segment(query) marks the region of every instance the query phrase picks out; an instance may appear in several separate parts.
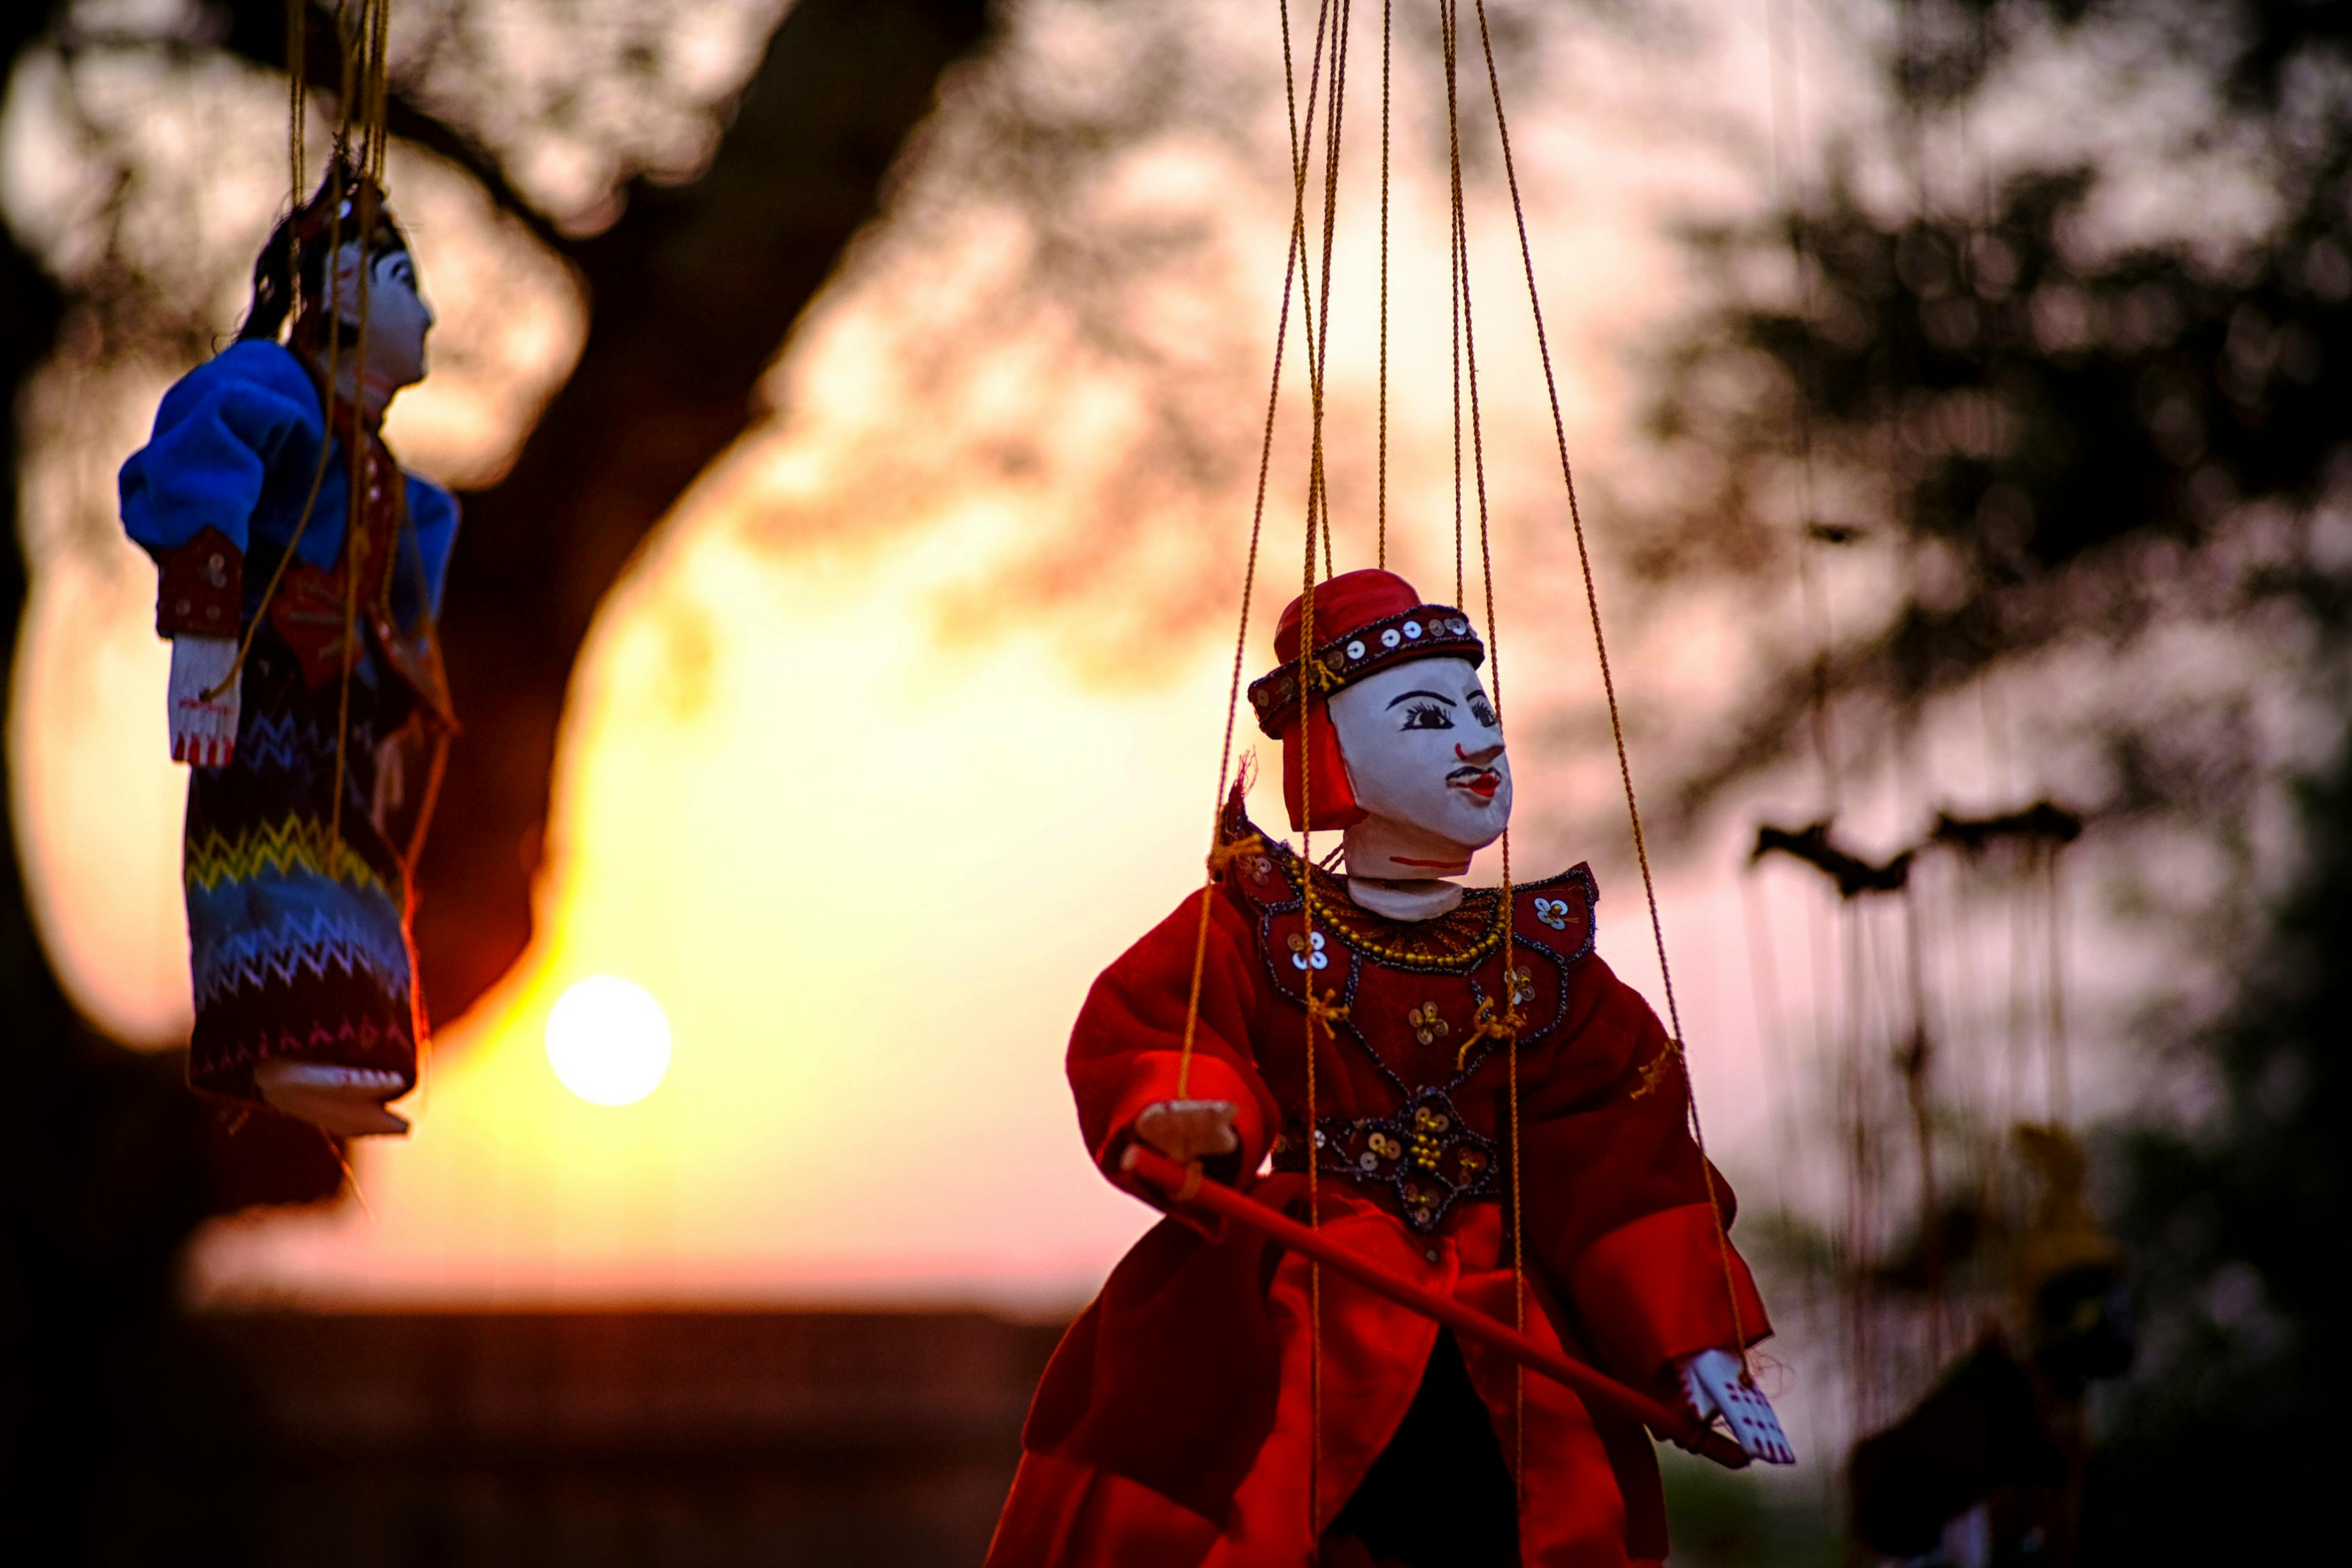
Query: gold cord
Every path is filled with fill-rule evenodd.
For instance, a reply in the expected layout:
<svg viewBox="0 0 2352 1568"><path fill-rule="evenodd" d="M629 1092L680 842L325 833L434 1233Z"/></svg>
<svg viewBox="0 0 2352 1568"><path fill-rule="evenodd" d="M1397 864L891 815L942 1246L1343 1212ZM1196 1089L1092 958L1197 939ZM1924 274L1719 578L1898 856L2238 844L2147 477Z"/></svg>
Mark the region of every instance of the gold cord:
<svg viewBox="0 0 2352 1568"><path fill-rule="evenodd" d="M1338 16L1331 16L1332 0L1325 0L1318 26L1316 69L1323 68L1327 21L1330 23L1330 90L1326 100L1322 265L1319 281L1310 267L1302 268L1300 282L1304 295L1313 431L1307 502L1308 527L1320 532L1326 576L1335 574L1322 432L1328 340L1332 255L1336 232L1336 203L1344 103L1346 57L1344 45L1352 0L1338 0ZM1312 75L1304 142L1296 118L1292 124L1292 153L1297 215L1303 246L1305 160L1313 137Z"/></svg>
<svg viewBox="0 0 2352 1568"><path fill-rule="evenodd" d="M1473 477L1475 481L1491 700L1498 727L1505 719L1505 700L1491 554L1490 508L1484 467L1483 416L1475 354L1475 321L1467 261L1467 237L1456 136L1453 138L1453 196L1464 378L1468 393ZM1517 982L1514 974L1515 902L1508 826L1500 837L1503 975L1499 1021L1479 1020L1482 1027L1504 1037L1507 1061L1507 1100L1510 1133L1510 1236L1515 1329L1525 1331L1526 1297L1521 1162ZM1514 1366L1514 1496L1522 1513L1526 1503L1526 1369ZM1445 33L1450 55L1458 51L1458 13L1450 2ZM1454 105L1454 66L1449 59L1449 109ZM1462 514L1457 483L1456 515Z"/></svg>
<svg viewBox="0 0 2352 1568"><path fill-rule="evenodd" d="M1446 82L1450 184L1449 208L1449 344L1452 366L1454 513L1454 605L1464 604L1465 597L1463 462L1462 353L1463 312L1462 284L1465 270L1466 238L1463 202L1459 132L1456 21L1453 0L1438 0L1440 35Z"/></svg>
<svg viewBox="0 0 2352 1568"><path fill-rule="evenodd" d="M2049 1012L2049 1121L2063 1131L2071 1125L2071 1079L2064 1001L2063 914L2063 886L2061 871L2061 847L2046 843L2039 847L2045 875L2047 958L2046 985Z"/></svg>
<svg viewBox="0 0 2352 1568"><path fill-rule="evenodd" d="M327 390L319 456L301 511L259 600L252 622L245 630L231 668L216 685L204 692L205 701L214 701L236 686L246 666L256 637L311 520L331 458L333 439L332 391L339 366L340 335L330 330L325 372ZM330 257L341 250L341 210L345 193L343 163L338 156L333 165L334 194L331 199L329 232Z"/></svg>
<svg viewBox="0 0 2352 1568"><path fill-rule="evenodd" d="M1327 1038L1336 1038L1336 1022L1348 1020L1351 1008L1334 1000L1339 994L1336 987L1326 994L1319 996L1316 994L1310 978L1304 987L1305 1005L1311 1022L1321 1024Z"/></svg>
<svg viewBox="0 0 2352 1568"><path fill-rule="evenodd" d="M1322 428L1324 407L1321 357L1328 341L1330 247L1336 196L1339 102L1344 89L1346 0L1339 0L1342 12L1331 32L1330 128L1327 134L1324 275L1322 280L1323 327L1321 342L1310 335L1308 352L1313 447L1304 546L1298 654L1301 831L1301 859L1312 862L1312 727L1316 714L1308 679L1316 647L1316 551L1323 467ZM1320 1264L1309 1260L1310 1433L1309 1473L1306 1501L1310 1563L1320 1561L1323 1373ZM1304 989L1311 1005L1302 1013L1306 1098L1308 1226L1319 1230L1319 1181L1314 1142L1319 1114L1316 1027L1319 1020L1313 1005L1313 969L1306 970ZM1294 158L1303 238L1303 180L1305 144L1295 146ZM1323 0L1318 26L1318 64L1333 0ZM1312 944L1313 917L1302 908L1302 935ZM1328 571L1330 549L1327 514L1321 532ZM1287 79L1287 0L1283 1Z"/></svg>
<svg viewBox="0 0 2352 1568"><path fill-rule="evenodd" d="M1235 861L1263 855L1266 849L1263 837L1255 833L1249 833L1230 842L1222 842L1213 847L1207 857L1207 864L1213 875L1221 873Z"/></svg>
<svg viewBox="0 0 2352 1568"><path fill-rule="evenodd" d="M336 132L331 167L332 190L328 231L328 290L331 305L334 260L342 246L342 210L352 194L344 177L353 129L361 132L362 173L380 172L383 159L389 0L364 0L361 26L367 33L368 58L363 61L350 31L338 25L342 116ZM327 412L317 466L287 545L268 580L226 675L204 694L205 701L216 700L236 685L249 659L253 643L312 518L332 450L334 390L341 366L341 335L330 325L325 372ZM289 155L293 210L299 212L305 196L303 142L307 121L307 23L303 0L289 0ZM364 263L361 283L362 352L367 280ZM289 315L299 319L301 301L296 301Z"/></svg>
<svg viewBox="0 0 2352 1568"><path fill-rule="evenodd" d="M1532 254L1484 1L1474 0L1507 176L1579 561L1635 849L1650 915L1672 1039L1684 1068L1685 1100L1717 1239L1738 1352L1745 1360L1747 1346L1737 1282L1686 1058L1654 883L1631 772L1621 714L1605 644L1589 547L1581 518L1565 436L1564 421L1532 261ZM1495 695L1499 714L1500 689Z"/></svg>
<svg viewBox="0 0 2352 1568"><path fill-rule="evenodd" d="M287 27L286 62L289 78L289 211L299 211L305 200L305 147L307 130L307 0L286 0Z"/></svg>
<svg viewBox="0 0 2352 1568"><path fill-rule="evenodd" d="M345 526L340 552L343 559L344 610L339 655L340 679L330 832L330 845L339 845L348 750L351 682L358 654L359 574L366 550L368 475L373 468L373 437L363 427L373 277L371 247L381 214L370 186L362 185L358 203L360 222L357 290L358 322L354 346L356 385L352 431L346 444L349 472ZM362 25L367 36L363 60L362 149L362 174L379 190L383 156L388 0L373 0L372 8L362 10ZM327 269L331 315L341 247L329 253Z"/></svg>
<svg viewBox="0 0 2352 1568"><path fill-rule="evenodd" d="M1232 776L1234 745L1258 556L1270 474L1271 452L1277 415L1293 278L1304 255L1303 165L1294 149L1295 216L1288 239L1255 496L1235 647L1231 669L1217 788L1213 808L1209 874L1202 886L1194 958L1179 1062L1178 1096L1188 1093L1190 1067L1194 1051L1214 881L1223 864L1217 858L1222 846L1224 812ZM1282 10L1286 91L1295 100L1294 69L1286 3ZM1310 78L1308 111L1311 115L1320 75ZM1296 108L1292 110L1295 146Z"/></svg>
<svg viewBox="0 0 2352 1568"><path fill-rule="evenodd" d="M1386 568L1388 448L1388 397L1390 268L1391 79L1392 14L1393 0L1383 0L1381 80L1381 145L1380 238L1381 256L1378 423L1378 461L1376 501L1376 567Z"/></svg>

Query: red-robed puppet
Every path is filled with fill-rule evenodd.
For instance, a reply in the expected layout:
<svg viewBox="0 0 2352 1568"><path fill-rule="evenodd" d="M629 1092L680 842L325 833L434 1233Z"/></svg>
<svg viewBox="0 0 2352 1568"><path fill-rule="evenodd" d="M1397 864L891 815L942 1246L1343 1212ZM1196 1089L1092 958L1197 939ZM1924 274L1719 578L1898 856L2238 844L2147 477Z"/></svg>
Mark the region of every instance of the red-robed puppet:
<svg viewBox="0 0 2352 1568"><path fill-rule="evenodd" d="M1202 904L1192 897L1098 979L1075 1027L1067 1065L1086 1140L1108 1174L1136 1140L1305 1219L1312 1157L1322 1235L1417 1285L1513 1322L1511 1043L1516 1036L1527 1334L1631 1384L1680 1399L1702 1423L1721 1415L1750 1457L1789 1463L1791 1451L1737 1353L1769 1331L1748 1270L1723 1240L1732 1198L1688 1135L1682 1062L1654 1015L1593 952L1595 883L1583 867L1502 893L1452 882L1507 825L1512 789L1499 720L1476 674L1485 648L1458 608L1428 605L1396 574L1363 570L1328 580L1315 594L1318 690L1300 724L1297 602L1276 629L1278 668L1250 689L1262 728L1284 742L1286 794L1294 826L1344 830L1346 876L1328 875L1257 837L1234 802L1224 822L1189 1060L1184 1044ZM1247 1233L1169 1218L1137 1244L1055 1354L1024 1428L1024 1457L990 1552L991 1568L1561 1565L1606 1568L1662 1561L1667 1549L1658 1476L1647 1433L1415 1313L1324 1269L1318 1289L1306 1260ZM1307 1127L1309 1041L1317 1126Z"/></svg>

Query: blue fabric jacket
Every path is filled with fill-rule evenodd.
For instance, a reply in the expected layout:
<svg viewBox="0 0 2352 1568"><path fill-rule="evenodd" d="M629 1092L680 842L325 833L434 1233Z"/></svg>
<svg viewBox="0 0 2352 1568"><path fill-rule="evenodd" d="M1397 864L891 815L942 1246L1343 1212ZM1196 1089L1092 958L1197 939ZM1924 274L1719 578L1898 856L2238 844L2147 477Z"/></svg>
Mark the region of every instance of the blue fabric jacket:
<svg viewBox="0 0 2352 1568"><path fill-rule="evenodd" d="M129 536L160 559L209 528L218 529L244 554L277 558L292 539L317 469L326 423L318 389L297 355L274 341L239 342L184 376L162 399L150 443L128 459L120 472L121 513ZM437 616L457 519L457 504L448 490L409 475L405 497L415 545L401 541L394 570L392 609L404 627L427 607ZM337 441L297 549L301 560L324 571L334 570L347 515L349 461ZM250 624L268 580L266 570L244 574L242 622Z"/></svg>

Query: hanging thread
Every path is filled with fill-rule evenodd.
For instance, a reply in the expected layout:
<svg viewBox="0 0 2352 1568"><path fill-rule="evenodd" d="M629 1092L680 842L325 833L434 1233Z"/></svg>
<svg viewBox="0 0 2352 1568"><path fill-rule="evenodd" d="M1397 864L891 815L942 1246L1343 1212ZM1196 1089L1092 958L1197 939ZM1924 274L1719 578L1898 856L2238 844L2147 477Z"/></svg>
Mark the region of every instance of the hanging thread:
<svg viewBox="0 0 2352 1568"><path fill-rule="evenodd" d="M1507 183L1586 599L1637 858L1650 915L1674 1050L1684 1065L1685 1100L1711 1215L1738 1352L1745 1358L1747 1345L1738 1288L1712 1167L1706 1156L1694 1085L1691 1080L1654 879L1630 767L1620 708L1608 657L1589 549L1566 441L1564 421L1532 260L1532 252L1484 0L1474 0Z"/></svg>

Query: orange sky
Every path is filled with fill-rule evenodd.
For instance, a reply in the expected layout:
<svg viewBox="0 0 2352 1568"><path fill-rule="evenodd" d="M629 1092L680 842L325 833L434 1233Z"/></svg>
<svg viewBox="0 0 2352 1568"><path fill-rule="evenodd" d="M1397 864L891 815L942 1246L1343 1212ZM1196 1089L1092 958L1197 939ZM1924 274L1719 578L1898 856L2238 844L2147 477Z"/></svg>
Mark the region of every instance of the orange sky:
<svg viewBox="0 0 2352 1568"><path fill-rule="evenodd" d="M1130 679L1107 679L1058 619L956 637L945 606L1034 547L1038 519L1001 496L954 497L910 527L776 548L798 510L836 517L857 493L835 433L897 406L871 350L919 258L882 253L834 289L778 370L780 409L676 513L598 619L574 682L534 949L502 991L444 1029L406 1140L368 1142L356 1158L366 1206L217 1225L198 1250L194 1286L211 1297L312 1301L973 1298L1061 1309L1084 1297L1150 1216L1090 1173L1060 1079L1062 1042L1091 976L1198 882L1224 708L1230 631L1172 628ZM37 575L11 742L28 861L53 952L79 1000L110 1027L160 1041L184 1033L189 1003L176 877L182 780L161 743L164 648L149 631L152 568L120 539L95 546L68 521L105 473L47 474L27 490ZM1523 115L1526 162L1573 442L1597 479L1626 471L1635 392L1624 354L1679 299L1664 217L1692 194L1725 195L1720 164L1608 121L1536 106ZM459 478L494 458L533 380L559 371L579 328L559 289L505 279L441 175L411 170L403 211L416 212L445 369L395 410L394 442L422 471ZM1519 713L1591 702L1595 683L1506 221L1490 199L1475 212L1497 496L1531 504L1538 532L1503 538L1506 690ZM1719 1157L1737 1174L1762 1169L1772 1093L1750 994L1731 827L1664 880L1684 1014ZM1443 232L1432 186L1404 182L1396 260L1399 561L1435 594L1448 574ZM1601 952L1655 998L1646 921L1622 842L1569 842L1562 823L1618 824L1606 752L1517 735L1523 874L1589 858L1604 863ZM677 1039L666 1081L634 1106L590 1106L556 1082L541 1043L547 1008L572 979L624 973L661 997ZM1698 605L1644 639L1613 626L1640 744L1721 675L1746 606ZM1742 34L1663 93L1720 90L1763 111L1756 39ZM1264 626L1295 587L1296 485L1269 509L1268 580L1248 673L1266 658ZM1366 409L1374 369L1370 316L1344 316L1331 355L1336 396ZM161 384L127 387L99 448L108 468L135 444ZM1205 510L1196 526L1238 586L1246 499ZM1370 299L1375 237L1364 216L1342 226L1342 299ZM1278 269L1282 211L1238 203L1235 248ZM1051 405L1051 365L1004 376L1003 414ZM1341 491L1342 569L1362 563L1366 497ZM1124 596L1150 626L1150 551L1128 563ZM1803 906L1781 883L1777 921Z"/></svg>

